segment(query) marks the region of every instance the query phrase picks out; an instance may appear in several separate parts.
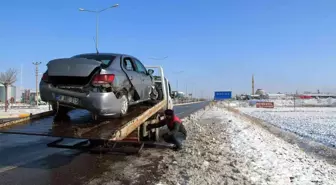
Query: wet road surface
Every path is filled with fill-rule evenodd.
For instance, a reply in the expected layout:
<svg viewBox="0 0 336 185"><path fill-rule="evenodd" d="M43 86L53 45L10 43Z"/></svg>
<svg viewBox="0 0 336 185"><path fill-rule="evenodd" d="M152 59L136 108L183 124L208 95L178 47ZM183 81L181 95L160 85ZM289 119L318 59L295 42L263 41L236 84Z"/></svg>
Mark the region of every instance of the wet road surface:
<svg viewBox="0 0 336 185"><path fill-rule="evenodd" d="M12 135L0 134L0 184L4 184L8 185L15 184L32 184L36 185L49 184L61 185L72 184L82 184L94 178L101 176L108 166L116 162L126 160L125 156L98 155L90 154L81 151L64 149L48 148L46 144L56 140L58 138L35 136ZM208 101L199 103L185 105L175 106L175 111L178 116L182 118L208 105ZM80 121L90 120L90 114L81 113L81 116L76 118L77 114L73 114L71 118ZM66 139L66 144L70 144L72 142L78 142L78 140L70 139ZM52 122L52 118L45 118L44 122ZM48 125L39 124L46 128Z"/></svg>

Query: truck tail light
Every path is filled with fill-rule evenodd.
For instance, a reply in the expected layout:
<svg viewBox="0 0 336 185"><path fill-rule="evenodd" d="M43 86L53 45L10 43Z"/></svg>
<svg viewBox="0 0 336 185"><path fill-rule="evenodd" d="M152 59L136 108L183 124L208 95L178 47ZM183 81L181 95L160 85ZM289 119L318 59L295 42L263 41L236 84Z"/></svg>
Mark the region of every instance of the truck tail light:
<svg viewBox="0 0 336 185"><path fill-rule="evenodd" d="M114 81L115 75L113 74L99 74L95 76L94 77L92 81L92 84L95 85L99 85L103 84L112 83Z"/></svg>

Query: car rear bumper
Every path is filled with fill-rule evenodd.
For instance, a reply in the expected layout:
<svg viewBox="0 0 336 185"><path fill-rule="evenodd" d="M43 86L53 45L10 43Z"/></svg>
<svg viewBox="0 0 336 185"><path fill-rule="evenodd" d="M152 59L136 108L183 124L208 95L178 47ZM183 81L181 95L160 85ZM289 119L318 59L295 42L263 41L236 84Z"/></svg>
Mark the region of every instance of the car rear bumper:
<svg viewBox="0 0 336 185"><path fill-rule="evenodd" d="M112 116L120 113L121 104L120 100L116 98L115 94L113 92L101 93L96 92L84 93L77 92L56 88L49 84L42 82L40 84L40 92L41 100L46 102L55 103L59 102L59 105L65 106L67 107L85 109L91 112L101 116ZM59 95L67 96L71 97L78 98L79 102L76 104L63 101L57 99L58 94Z"/></svg>

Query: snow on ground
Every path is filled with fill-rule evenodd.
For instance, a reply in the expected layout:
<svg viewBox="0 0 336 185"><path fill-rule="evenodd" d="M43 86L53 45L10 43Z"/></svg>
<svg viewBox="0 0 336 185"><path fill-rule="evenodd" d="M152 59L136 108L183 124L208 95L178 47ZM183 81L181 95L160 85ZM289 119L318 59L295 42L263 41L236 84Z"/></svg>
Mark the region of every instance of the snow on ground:
<svg viewBox="0 0 336 185"><path fill-rule="evenodd" d="M252 116L263 120L278 127L295 133L301 136L306 137L330 146L336 146L336 108L295 108L295 112L293 108L278 107L280 108L269 109L259 108L239 108L240 111L247 114Z"/></svg>
<svg viewBox="0 0 336 185"><path fill-rule="evenodd" d="M3 117L14 115L24 114L28 114L32 113L33 114L37 114L43 112L49 111L49 106L47 105L42 105L35 108L13 108L13 107L7 110L7 112L6 113L4 109L0 110L0 116Z"/></svg>
<svg viewBox="0 0 336 185"><path fill-rule="evenodd" d="M185 148L179 152L172 152L168 155L164 155L159 168L163 175L159 184L248 184L274 184L278 185L297 184L336 184L336 167L330 164L325 161L309 155L302 151L298 146L290 144L272 134L260 127L241 118L234 113L228 112L226 109L215 106L203 111L199 111L197 116L186 122L186 127L189 134L185 144Z"/></svg>
<svg viewBox="0 0 336 185"><path fill-rule="evenodd" d="M256 106L255 105L255 103L258 102L263 101L270 102L274 102L275 107L294 107L294 105L297 107L312 107L316 106L317 107L336 107L336 99L332 98L328 98L324 99L294 99L296 100L292 99L276 99L258 100L238 101L234 101L233 105L234 104L237 105L237 104L242 107Z"/></svg>

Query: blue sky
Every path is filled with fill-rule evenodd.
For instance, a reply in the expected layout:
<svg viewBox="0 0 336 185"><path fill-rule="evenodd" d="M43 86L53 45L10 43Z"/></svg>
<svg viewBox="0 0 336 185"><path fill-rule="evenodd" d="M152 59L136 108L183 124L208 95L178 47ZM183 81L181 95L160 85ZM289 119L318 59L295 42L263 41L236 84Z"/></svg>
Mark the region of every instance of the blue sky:
<svg viewBox="0 0 336 185"><path fill-rule="evenodd" d="M79 7L91 9L101 9L119 2L120 7L105 12L100 16L99 43L100 52L115 52L131 54L137 57L145 64L163 66L174 88L178 78L179 90L185 91L187 83L189 91L211 96L215 90L233 90L234 93L251 92L251 74L255 74L256 88L262 88L268 91L276 92L280 91L284 92L308 90L334 91L335 72L336 40L336 1L332 0L319 1L315 0L213 0L183 0L145 0L141 1L129 0L60 0L56 1L34 0L5 0L1 2L0 21L0 72L11 67L19 69L23 64L23 85L27 88L35 88L34 67L31 62L38 61L44 62L40 67L41 71L45 71L47 62L52 59L62 57L69 57L80 53L94 52L95 20L94 14L78 11ZM159 61L148 59L150 57L162 57L168 55L167 59ZM185 72L178 75L173 73L181 70Z"/></svg>

